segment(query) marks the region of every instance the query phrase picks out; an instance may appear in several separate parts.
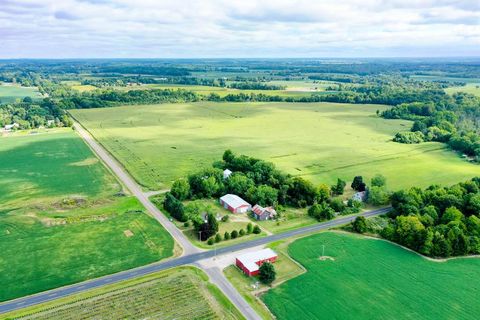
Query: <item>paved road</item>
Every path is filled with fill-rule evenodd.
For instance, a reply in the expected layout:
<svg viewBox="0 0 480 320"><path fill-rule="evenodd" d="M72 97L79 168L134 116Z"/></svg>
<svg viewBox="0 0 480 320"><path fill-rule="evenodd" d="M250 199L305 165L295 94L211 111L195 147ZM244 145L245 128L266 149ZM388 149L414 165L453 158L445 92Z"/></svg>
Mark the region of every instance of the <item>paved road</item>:
<svg viewBox="0 0 480 320"><path fill-rule="evenodd" d="M270 243L276 241L293 237L305 235L345 224L356 218L351 216L313 225L283 233L273 235L230 246L217 249L216 252L212 250L185 255L177 258L144 266L118 273L72 285L21 298L0 304L0 314L17 309L56 299L62 297L81 292L113 283L134 278L170 268L185 265L197 265L196 262L205 259L233 252ZM215 268L205 270L216 284L225 292L225 288L232 288L229 282L222 281L223 275L220 270L216 271ZM387 212L390 208L384 208L363 213L366 218L383 214ZM236 305L246 303L243 298L237 301ZM246 313L248 319L255 319L259 315L253 316ZM222 276L222 278L218 278L219 272ZM236 299L236 294L233 299Z"/></svg>
<svg viewBox="0 0 480 320"><path fill-rule="evenodd" d="M341 225L351 221L356 217L347 217L290 231L285 233L277 234L238 244L218 249L214 251L204 251L192 245L182 232L169 221L148 198L148 193L143 192L141 188L112 156L79 124L75 123L76 130L118 178L139 200L152 215L159 221L181 246L183 250L182 256L179 257L95 279L21 298L0 304L0 314L22 308L53 300L91 289L141 276L174 267L186 265L195 265L203 269L209 276L212 282L216 284L247 319L261 319L258 315L225 277L221 270L215 267L206 269L196 262L209 258L270 243L275 241L318 231ZM389 209L380 209L364 213L365 218L385 213Z"/></svg>

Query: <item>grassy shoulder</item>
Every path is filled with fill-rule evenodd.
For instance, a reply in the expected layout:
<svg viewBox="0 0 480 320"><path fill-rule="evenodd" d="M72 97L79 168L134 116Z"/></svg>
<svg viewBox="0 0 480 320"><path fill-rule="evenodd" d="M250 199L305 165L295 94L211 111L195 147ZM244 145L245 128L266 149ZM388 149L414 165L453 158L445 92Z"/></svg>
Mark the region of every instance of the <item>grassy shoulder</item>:
<svg viewBox="0 0 480 320"><path fill-rule="evenodd" d="M388 318L403 319L460 319L475 319L480 311L480 307L476 300L476 292L479 285L480 259L472 258L468 259L438 260L427 259L413 252L389 242L353 234L333 232L323 232L294 241L288 248L288 253L308 270L305 274L289 280L265 293L261 298L277 318L288 319L315 319L319 317L349 319L384 319Z"/></svg>
<svg viewBox="0 0 480 320"><path fill-rule="evenodd" d="M134 197L117 197L100 201L88 202L71 206L45 208L40 211L30 208L24 208L4 213L0 220L0 251L2 255L0 262L0 280L2 287L0 294L0 301L7 300L113 273L154 262L173 255L174 241L165 229L153 218L145 213L143 206Z"/></svg>
<svg viewBox="0 0 480 320"><path fill-rule="evenodd" d="M1 315L0 319L10 319L22 317L38 319L71 319L112 318L121 319L125 318L136 319L143 319L151 317L165 319L184 319L188 318L195 319L245 319L242 315L215 285L209 282L207 275L199 269L192 267L179 267L118 283L42 304Z"/></svg>
<svg viewBox="0 0 480 320"><path fill-rule="evenodd" d="M273 243L268 246L278 253L278 258L274 265L276 272L276 279L271 286L267 286L260 283L257 277L248 277L238 268L234 264L224 269L225 275L232 284L257 313L264 319L273 319L273 316L266 306L260 298L260 295L274 287L305 272L304 268L299 264L291 259L288 255L287 250L289 241L282 241Z"/></svg>

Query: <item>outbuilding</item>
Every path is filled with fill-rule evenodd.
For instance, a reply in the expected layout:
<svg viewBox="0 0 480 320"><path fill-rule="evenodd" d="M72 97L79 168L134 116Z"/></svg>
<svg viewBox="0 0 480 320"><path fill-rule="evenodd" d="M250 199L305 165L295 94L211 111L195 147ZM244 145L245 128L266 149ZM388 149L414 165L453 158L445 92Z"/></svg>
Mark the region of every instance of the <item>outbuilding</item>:
<svg viewBox="0 0 480 320"><path fill-rule="evenodd" d="M226 168L223 172L223 178L224 180L228 179L233 172L227 168L227 170Z"/></svg>
<svg viewBox="0 0 480 320"><path fill-rule="evenodd" d="M272 249L267 248L259 251L246 253L241 255L236 258L236 266L242 270L247 276L254 276L258 275L260 266L264 263L267 262L273 263L277 260L278 256Z"/></svg>
<svg viewBox="0 0 480 320"><path fill-rule="evenodd" d="M257 204L252 208L253 216L257 219L255 220L263 221L273 219L277 214L276 210L272 207L267 207L265 208Z"/></svg>
<svg viewBox="0 0 480 320"><path fill-rule="evenodd" d="M234 213L244 213L251 210L252 206L250 204L240 197L236 195L232 194L226 194L220 198L220 204L226 209Z"/></svg>

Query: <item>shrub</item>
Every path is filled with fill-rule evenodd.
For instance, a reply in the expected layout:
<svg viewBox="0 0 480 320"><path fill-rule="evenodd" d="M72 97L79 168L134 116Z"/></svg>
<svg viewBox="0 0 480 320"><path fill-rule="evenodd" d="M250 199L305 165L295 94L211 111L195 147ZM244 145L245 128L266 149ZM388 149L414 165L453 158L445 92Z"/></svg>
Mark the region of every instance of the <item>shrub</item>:
<svg viewBox="0 0 480 320"><path fill-rule="evenodd" d="M417 144L422 142L425 140L425 136L422 132L418 131L414 132L398 132L393 139L393 141L406 144Z"/></svg>
<svg viewBox="0 0 480 320"><path fill-rule="evenodd" d="M327 204L325 203L321 203L323 204L315 204L310 207L308 211L309 216L313 217L320 221L328 220L332 219L335 215L335 213L333 209Z"/></svg>
<svg viewBox="0 0 480 320"><path fill-rule="evenodd" d="M352 227L355 232L360 233L365 233L367 230L367 223L365 217L361 216L357 217L356 218L352 224Z"/></svg>
<svg viewBox="0 0 480 320"><path fill-rule="evenodd" d="M179 179L174 182L170 191L172 195L176 197L180 201L184 200L188 198L190 193L190 186L187 180L183 179Z"/></svg>
<svg viewBox="0 0 480 320"><path fill-rule="evenodd" d="M213 245L215 242L213 238L209 238L207 242L208 245Z"/></svg>
<svg viewBox="0 0 480 320"><path fill-rule="evenodd" d="M170 213L174 218L182 222L186 222L188 218L184 211L184 207L182 203L177 199L169 192L168 192L165 197L163 204L164 209Z"/></svg>
<svg viewBox="0 0 480 320"><path fill-rule="evenodd" d="M229 216L227 213L226 215L224 215L221 219L222 222L228 222L230 217Z"/></svg>
<svg viewBox="0 0 480 320"><path fill-rule="evenodd" d="M236 239L238 236L238 232L237 230L233 230L231 233L231 239Z"/></svg>
<svg viewBox="0 0 480 320"><path fill-rule="evenodd" d="M184 222L183 226L186 228L188 228L190 226L190 222L189 221L185 221L187 222Z"/></svg>
<svg viewBox="0 0 480 320"><path fill-rule="evenodd" d="M247 234L248 234L252 233L253 229L253 227L252 223L248 223L246 230L247 230Z"/></svg>
<svg viewBox="0 0 480 320"><path fill-rule="evenodd" d="M342 199L338 198L335 198L331 200L330 203L331 208L336 212L342 213L345 209L345 205Z"/></svg>
<svg viewBox="0 0 480 320"><path fill-rule="evenodd" d="M222 237L218 232L215 237L215 242L217 243L222 241Z"/></svg>
<svg viewBox="0 0 480 320"><path fill-rule="evenodd" d="M224 239L226 240L230 240L230 234L227 230L224 234Z"/></svg>
<svg viewBox="0 0 480 320"><path fill-rule="evenodd" d="M261 232L261 230L259 226L257 225L256 224L253 228L253 233L256 234L260 234Z"/></svg>
<svg viewBox="0 0 480 320"><path fill-rule="evenodd" d="M239 234L240 236L244 236L246 233L244 229L240 229Z"/></svg>

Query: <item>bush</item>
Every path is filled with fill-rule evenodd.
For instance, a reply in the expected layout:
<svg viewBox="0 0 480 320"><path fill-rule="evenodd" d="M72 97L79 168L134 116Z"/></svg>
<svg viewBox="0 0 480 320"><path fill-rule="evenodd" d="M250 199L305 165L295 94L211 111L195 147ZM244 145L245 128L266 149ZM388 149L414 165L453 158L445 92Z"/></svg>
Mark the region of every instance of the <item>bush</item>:
<svg viewBox="0 0 480 320"><path fill-rule="evenodd" d="M183 226L186 228L188 228L190 226L190 222L189 221L185 221L187 222L184 222Z"/></svg>
<svg viewBox="0 0 480 320"><path fill-rule="evenodd" d="M253 230L253 227L252 223L248 223L246 230L247 230L247 234L251 234Z"/></svg>
<svg viewBox="0 0 480 320"><path fill-rule="evenodd" d="M224 234L224 239L226 240L230 240L230 234L227 230Z"/></svg>
<svg viewBox="0 0 480 320"><path fill-rule="evenodd" d="M352 224L352 227L355 232L360 233L365 233L367 230L367 223L365 217L361 216L357 217L356 218Z"/></svg>
<svg viewBox="0 0 480 320"><path fill-rule="evenodd" d="M260 234L261 232L261 230L259 226L257 225L256 224L253 228L253 233L256 234Z"/></svg>
<svg viewBox="0 0 480 320"><path fill-rule="evenodd" d="M218 243L222 241L222 237L218 232L215 237L215 242Z"/></svg>
<svg viewBox="0 0 480 320"><path fill-rule="evenodd" d="M417 144L425 141L425 136L422 132L418 131L415 132L398 132L393 139L393 141L406 144Z"/></svg>
<svg viewBox="0 0 480 320"><path fill-rule="evenodd" d="M339 198L335 198L331 200L330 203L329 202L331 208L336 212L342 213L345 209L345 205L342 199Z"/></svg>
<svg viewBox="0 0 480 320"><path fill-rule="evenodd" d="M167 192L163 204L164 209L172 215L177 220L182 222L186 222L188 218L184 211L184 207L182 203L177 199L169 192Z"/></svg>
<svg viewBox="0 0 480 320"><path fill-rule="evenodd" d="M238 236L238 232L237 230L233 230L231 233L231 239L236 239Z"/></svg>
<svg viewBox="0 0 480 320"><path fill-rule="evenodd" d="M230 218L228 214L227 214L225 215L221 218L222 223L223 222L228 222Z"/></svg>
<svg viewBox="0 0 480 320"><path fill-rule="evenodd" d="M374 187L382 187L386 186L386 179L383 175L379 174L376 174L371 180L371 186Z"/></svg>
<svg viewBox="0 0 480 320"><path fill-rule="evenodd" d="M246 233L244 229L240 229L239 234L240 236L244 236Z"/></svg>
<svg viewBox="0 0 480 320"><path fill-rule="evenodd" d="M213 245L215 242L213 238L209 238L207 242L208 245Z"/></svg>
<svg viewBox="0 0 480 320"><path fill-rule="evenodd" d="M368 193L367 202L373 205L385 205L389 203L390 201L390 196L389 192L384 188L386 187L377 186L373 186L369 189Z"/></svg>
<svg viewBox="0 0 480 320"><path fill-rule="evenodd" d="M325 203L321 203L323 204L315 204L310 207L308 211L309 216L313 217L319 221L323 221L332 219L335 215L335 211L327 204Z"/></svg>

